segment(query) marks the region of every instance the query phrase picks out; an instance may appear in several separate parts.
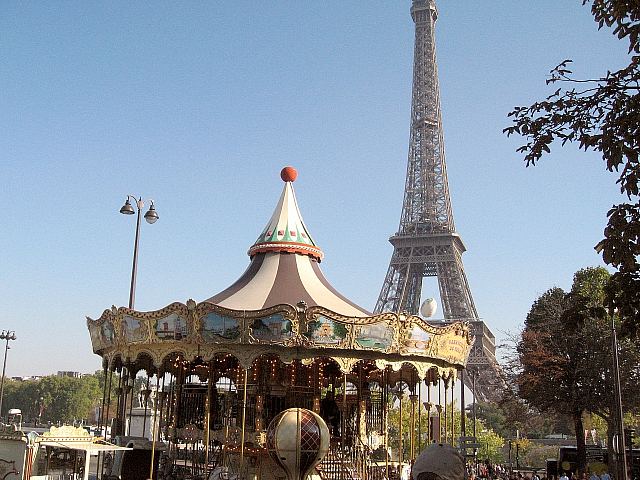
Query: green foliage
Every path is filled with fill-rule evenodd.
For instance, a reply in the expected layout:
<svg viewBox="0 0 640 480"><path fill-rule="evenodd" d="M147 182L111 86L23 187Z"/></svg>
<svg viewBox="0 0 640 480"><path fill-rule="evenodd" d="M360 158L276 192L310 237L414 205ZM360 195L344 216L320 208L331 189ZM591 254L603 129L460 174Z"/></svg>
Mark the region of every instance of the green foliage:
<svg viewBox="0 0 640 480"><path fill-rule="evenodd" d="M557 457L558 451L558 447L531 443L520 463L527 466L536 469L541 469L546 467L546 460L549 458L553 458Z"/></svg>
<svg viewBox="0 0 640 480"><path fill-rule="evenodd" d="M505 443L504 438L492 430L485 428L484 429L481 421L477 420L477 441L482 445L477 454L479 459L489 459L491 463L504 463L506 459L504 458L503 449Z"/></svg>
<svg viewBox="0 0 640 480"><path fill-rule="evenodd" d="M604 268L584 268L575 274L572 289L568 294L557 288L544 293L533 305L517 348L521 368L517 376L518 394L531 405L544 412L552 411L570 416L574 419L579 461L586 463L584 444L584 414L588 412L599 415L611 425L613 421L611 412L613 387L611 319L603 305L609 274ZM640 351L635 343L627 339L620 342L620 366L624 405L629 409L638 408L639 400L635 393L640 375L637 366L640 362Z"/></svg>
<svg viewBox="0 0 640 480"><path fill-rule="evenodd" d="M102 392L99 379L95 374L79 378L48 376L38 380L18 381L7 381L5 388L4 403L9 408L18 408L22 410L24 419L39 419L44 422L50 421L54 423L59 422L67 423L80 421L90 417L92 409L101 404L102 398Z"/></svg>
<svg viewBox="0 0 640 480"><path fill-rule="evenodd" d="M504 462L504 456L502 450L504 443L504 439L490 428L487 427L483 421L476 418L476 432L477 440L482 446L478 451L478 459L489 459L493 462ZM400 430L399 426L400 412L399 406L397 402L389 411L388 417L389 427L389 444L395 456L398 452L400 444ZM411 404L408 398L404 397L402 403L402 435L404 458L408 460L410 453L411 417ZM416 456L418 452L418 432L422 432L423 438L421 444L423 449L428 439L428 420L425 408L418 403L422 409L420 417L421 422L419 427L417 410L415 416L415 436ZM451 427L450 423L451 415L451 409L454 409L454 435L456 446L461 433L461 415L459 407L455 403L447 405L448 428L450 436ZM466 435L471 436L473 432L473 422L471 416L467 415L465 421ZM444 409L441 422L442 434L441 438L444 442ZM432 416L436 410L432 409Z"/></svg>
<svg viewBox="0 0 640 480"><path fill-rule="evenodd" d="M624 334L635 335L640 333L640 265L638 258L640 247L640 54L640 2L624 0L583 0L584 4L591 3L591 11L600 28L607 27L620 39L628 41L629 62L627 66L593 79L575 79L570 68L571 60L565 60L553 69L546 84L560 85L558 89L543 100L528 106L517 106L508 114L513 123L503 130L508 136L516 134L525 138L527 142L516 150L524 155L526 166L534 165L546 154L550 153L553 142L577 144L584 151L594 151L600 154L607 170L619 172L617 182L629 202L615 205L607 212L608 222L604 231L604 238L596 247L603 255L604 262L618 269L611 281L616 285L607 295L607 306L612 310L617 307L622 319Z"/></svg>
<svg viewBox="0 0 640 480"><path fill-rule="evenodd" d="M482 421L487 427L503 437L510 436L510 427L507 422L507 418L505 413L501 407L498 404L489 402L476 402L476 418Z"/></svg>

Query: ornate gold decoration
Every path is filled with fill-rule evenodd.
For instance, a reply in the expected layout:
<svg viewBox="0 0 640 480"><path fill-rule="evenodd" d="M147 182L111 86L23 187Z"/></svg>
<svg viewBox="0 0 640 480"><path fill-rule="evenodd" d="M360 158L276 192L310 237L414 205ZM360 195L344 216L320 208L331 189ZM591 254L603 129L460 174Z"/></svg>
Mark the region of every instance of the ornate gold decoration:
<svg viewBox="0 0 640 480"><path fill-rule="evenodd" d="M295 306L283 304L261 310L250 311L232 310L207 302L197 303L190 298L185 304L176 302L156 311L140 312L123 307L106 309L97 320L86 318L94 352L102 356L110 370L129 362L143 362L145 370L160 369L168 358L179 355L186 359L199 355L207 362L219 353L230 353L247 369L258 356L272 353L288 364L295 359L309 359L324 356L336 359L342 371L350 371L359 359L372 359L380 369L390 365L395 369L404 362L413 365L421 378L425 378L430 368L437 368L439 377L466 365L472 341L468 324L458 321L442 327L432 326L419 317L389 312L369 317L347 317L320 306L307 307L303 304ZM290 334L277 338L258 338L253 334L252 325L257 319L269 318L274 314L291 323ZM239 334L234 339L214 334L207 334L208 342L203 337L203 318L210 312L236 321ZM340 336L345 335L341 341L330 343L316 342L309 332L309 325L322 317L340 326ZM157 322L176 314L184 323L184 335L178 338L159 338ZM380 325L383 343L368 345L364 341L363 331L376 325ZM127 318L135 319L139 324L139 338L125 333L123 324Z"/></svg>

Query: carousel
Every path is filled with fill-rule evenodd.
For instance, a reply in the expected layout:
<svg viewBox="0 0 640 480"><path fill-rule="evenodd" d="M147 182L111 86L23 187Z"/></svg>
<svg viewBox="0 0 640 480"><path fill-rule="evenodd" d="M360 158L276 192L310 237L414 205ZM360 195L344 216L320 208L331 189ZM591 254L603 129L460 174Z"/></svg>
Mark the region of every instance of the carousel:
<svg viewBox="0 0 640 480"><path fill-rule="evenodd" d="M464 369L472 342L467 324L457 322L441 327L430 326L423 318L395 311L375 315L347 299L332 287L319 268L324 254L315 243L300 214L293 187L298 172L287 166L280 174L285 186L271 219L248 251L250 262L245 272L228 288L201 302L173 303L159 310L143 312L114 306L95 320L86 319L94 352L102 357L106 381L99 428L116 444L134 449L101 457L96 468L98 478L218 479L299 479L309 475L324 479L393 478L398 466L411 461L425 444L435 441L454 443L453 412L447 412L458 373ZM389 409L399 407L401 418L409 418L409 436L399 421L400 448L390 449ZM136 469L123 466L136 449L147 454L135 461ZM430 427L419 433L420 415L430 416ZM134 391L135 381L144 385L138 395ZM422 312L428 314L432 304L428 302Z"/></svg>

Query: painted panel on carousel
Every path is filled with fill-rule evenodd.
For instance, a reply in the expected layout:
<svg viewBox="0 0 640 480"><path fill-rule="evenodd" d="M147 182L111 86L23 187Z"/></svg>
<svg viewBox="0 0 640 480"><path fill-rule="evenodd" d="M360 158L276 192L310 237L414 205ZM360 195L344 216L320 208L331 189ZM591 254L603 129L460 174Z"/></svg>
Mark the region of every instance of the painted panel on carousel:
<svg viewBox="0 0 640 480"><path fill-rule="evenodd" d="M379 350L387 350L393 342L394 332L392 327L387 322L383 322L375 324L362 326L358 330L355 341L359 347L370 349Z"/></svg>
<svg viewBox="0 0 640 480"><path fill-rule="evenodd" d="M241 329L238 320L231 317L220 315L214 312L211 312L202 317L202 324L200 333L205 341L213 341L222 338L232 340L238 338L241 334Z"/></svg>
<svg viewBox="0 0 640 480"><path fill-rule="evenodd" d="M458 364L463 364L466 360L470 347L465 337L457 334L454 332L449 332L445 334L433 337L434 339L431 352L430 352L433 357L439 358L451 363Z"/></svg>
<svg viewBox="0 0 640 480"><path fill-rule="evenodd" d="M115 340L115 329L112 320L106 320L99 328L99 334L102 345L107 346L107 347L113 345Z"/></svg>
<svg viewBox="0 0 640 480"><path fill-rule="evenodd" d="M187 321L182 317L176 313L172 313L167 316L156 320L154 323L154 330L157 338L161 340L181 340L189 335L189 331Z"/></svg>
<svg viewBox="0 0 640 480"><path fill-rule="evenodd" d="M430 334L417 325L414 325L407 335L409 336L401 341L401 353L416 354L426 354L430 346L431 340L431 334Z"/></svg>
<svg viewBox="0 0 640 480"><path fill-rule="evenodd" d="M261 341L274 342L282 341L286 340L292 336L292 322L279 314L275 314L268 317L254 319L250 326L252 336L256 339Z"/></svg>
<svg viewBox="0 0 640 480"><path fill-rule="evenodd" d="M89 324L88 327L91 341L94 351L96 351L104 347L104 343L101 337L100 327L98 326Z"/></svg>
<svg viewBox="0 0 640 480"><path fill-rule="evenodd" d="M140 320L134 317L125 314L121 323L122 335L127 343L132 343L139 342L148 340L148 333L147 326Z"/></svg>
<svg viewBox="0 0 640 480"><path fill-rule="evenodd" d="M307 326L307 337L316 344L321 345L338 345L344 341L348 332L346 325L320 315L316 320L309 322Z"/></svg>

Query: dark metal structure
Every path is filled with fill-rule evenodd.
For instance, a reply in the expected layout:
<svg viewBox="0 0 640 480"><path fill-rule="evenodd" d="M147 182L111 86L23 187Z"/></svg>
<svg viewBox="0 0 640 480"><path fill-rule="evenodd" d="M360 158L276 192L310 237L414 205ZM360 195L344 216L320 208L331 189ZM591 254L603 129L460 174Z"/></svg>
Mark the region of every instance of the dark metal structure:
<svg viewBox="0 0 640 480"><path fill-rule="evenodd" d="M485 323L479 319L462 263L462 255L466 249L455 229L447 178L435 41L435 23L438 15L435 0L413 0L411 15L415 25L415 35L412 100L409 149L403 206L398 231L389 240L395 249L375 309L376 313L387 311L419 313L423 277L434 276L438 278L440 295L445 321L463 320L471 323L475 341L468 364L490 366L478 381L478 396L486 398L497 390L491 387L501 382L500 369L495 358L495 338Z"/></svg>

